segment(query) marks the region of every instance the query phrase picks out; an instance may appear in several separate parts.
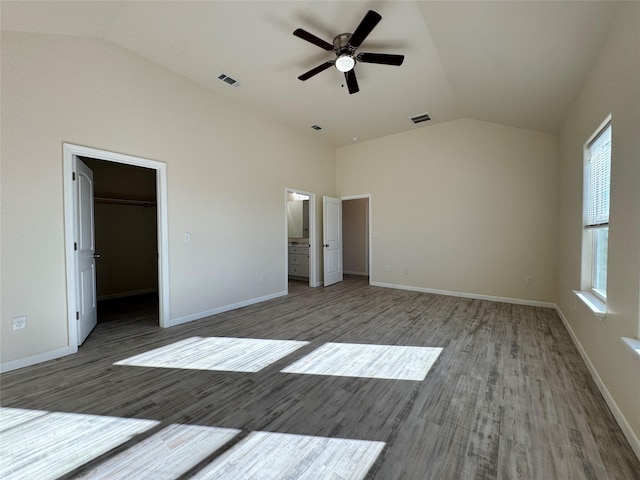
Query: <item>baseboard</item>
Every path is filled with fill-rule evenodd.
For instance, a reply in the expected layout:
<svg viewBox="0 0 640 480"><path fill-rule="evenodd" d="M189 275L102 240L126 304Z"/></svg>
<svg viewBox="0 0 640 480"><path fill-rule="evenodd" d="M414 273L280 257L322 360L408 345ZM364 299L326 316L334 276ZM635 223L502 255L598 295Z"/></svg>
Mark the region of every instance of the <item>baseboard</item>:
<svg viewBox="0 0 640 480"><path fill-rule="evenodd" d="M551 302L547 302L507 297L502 297L478 294L441 290L395 284L391 284L371 281L370 285L375 286L412 291L442 295L483 300L515 304L547 308L556 308L556 304Z"/></svg>
<svg viewBox="0 0 640 480"><path fill-rule="evenodd" d="M580 354L597 386L604 398L615 419L635 454L640 460L640 439L632 428L624 414L619 407L603 381L577 337L573 331L569 323L560 308L556 304L555 308L557 312Z"/></svg>
<svg viewBox="0 0 640 480"><path fill-rule="evenodd" d="M362 276L368 276L368 274L367 272L349 271L343 271L344 274Z"/></svg>
<svg viewBox="0 0 640 480"><path fill-rule="evenodd" d="M119 298L122 298L139 295L151 293L155 293L159 292L157 288L149 288L151 289L146 289L110 294L97 296L97 301L107 300Z"/></svg>
<svg viewBox="0 0 640 480"><path fill-rule="evenodd" d="M0 373L8 372L14 370L44 362L66 356L72 353L69 347L62 348L34 355L3 363L0 364Z"/></svg>
<svg viewBox="0 0 640 480"><path fill-rule="evenodd" d="M286 290L268 295L251 299L202 312L197 313L173 319L170 319L166 327L170 327L186 323L210 316L251 305L287 295Z"/></svg>

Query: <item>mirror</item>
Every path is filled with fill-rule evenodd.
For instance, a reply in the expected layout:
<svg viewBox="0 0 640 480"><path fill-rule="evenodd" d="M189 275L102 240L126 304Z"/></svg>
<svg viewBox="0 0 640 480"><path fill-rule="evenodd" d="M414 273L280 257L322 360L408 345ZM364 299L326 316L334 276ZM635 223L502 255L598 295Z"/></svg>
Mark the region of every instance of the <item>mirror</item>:
<svg viewBox="0 0 640 480"><path fill-rule="evenodd" d="M305 200L291 200L287 202L288 235L288 237L297 239L308 238L309 232L309 199Z"/></svg>

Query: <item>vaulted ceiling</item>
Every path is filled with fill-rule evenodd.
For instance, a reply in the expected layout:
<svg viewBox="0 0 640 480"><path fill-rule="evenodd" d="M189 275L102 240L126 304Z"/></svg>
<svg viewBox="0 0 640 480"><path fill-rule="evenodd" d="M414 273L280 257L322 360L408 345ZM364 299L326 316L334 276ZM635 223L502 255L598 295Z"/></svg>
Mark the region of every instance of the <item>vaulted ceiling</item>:
<svg viewBox="0 0 640 480"><path fill-rule="evenodd" d="M250 1L1 1L1 25L4 30L103 38L160 64L219 93L260 110L283 123L308 131L312 124L323 128L313 134L335 147L352 144L354 136L360 141L465 117L553 133L558 132L573 100L578 94L610 28L618 3L610 1L440 1ZM358 51L405 54L405 61L401 67L360 63L356 67L360 92L349 95L342 74L332 67L304 82L296 77L335 56L291 34L298 26L331 43L336 34L353 31L370 8L381 14L382 19L363 43ZM429 112L432 121L415 126L407 117ZM224 73L240 82L240 87L232 87L217 78Z"/></svg>

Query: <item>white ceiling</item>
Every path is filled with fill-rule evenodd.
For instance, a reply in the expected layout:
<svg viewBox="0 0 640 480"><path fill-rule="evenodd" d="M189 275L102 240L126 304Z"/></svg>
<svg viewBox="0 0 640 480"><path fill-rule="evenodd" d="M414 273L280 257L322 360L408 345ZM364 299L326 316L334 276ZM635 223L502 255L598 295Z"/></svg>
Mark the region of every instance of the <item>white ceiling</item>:
<svg viewBox="0 0 640 480"><path fill-rule="evenodd" d="M289 125L307 131L315 123L324 128L314 134L335 147L350 144L353 137L365 140L464 117L548 132L558 131L608 33L618 2L606 1L460 1L438 2L416 1L136 1L1 1L1 26L6 30L103 38L130 50L237 101L252 106ZM381 13L382 20L357 51L405 54L402 67L360 63L356 68L360 92L349 96L341 73L331 68L302 83L297 76L335 56L291 34L298 26L331 43L335 34L353 31L369 8ZM408 117L429 111L433 121L413 126ZM242 83L236 89L217 79L223 72Z"/></svg>

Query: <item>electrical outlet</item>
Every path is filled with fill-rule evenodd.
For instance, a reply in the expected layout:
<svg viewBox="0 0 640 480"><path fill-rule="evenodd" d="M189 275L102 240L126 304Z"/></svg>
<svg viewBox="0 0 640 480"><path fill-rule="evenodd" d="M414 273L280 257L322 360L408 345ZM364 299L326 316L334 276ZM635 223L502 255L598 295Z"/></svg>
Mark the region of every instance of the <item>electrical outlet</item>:
<svg viewBox="0 0 640 480"><path fill-rule="evenodd" d="M527 285L533 285L533 277L530 275L526 275L524 278L524 283Z"/></svg>
<svg viewBox="0 0 640 480"><path fill-rule="evenodd" d="M391 269L389 265L385 266L385 272L390 272Z"/></svg>
<svg viewBox="0 0 640 480"><path fill-rule="evenodd" d="M261 283L265 283L266 279L266 275L265 274L261 274L259 278L259 282Z"/></svg>
<svg viewBox="0 0 640 480"><path fill-rule="evenodd" d="M13 317L12 318L13 331L26 328L26 323L27 319L25 315Z"/></svg>
<svg viewBox="0 0 640 480"><path fill-rule="evenodd" d="M404 274L409 274L409 269L407 268L406 267L403 271Z"/></svg>

